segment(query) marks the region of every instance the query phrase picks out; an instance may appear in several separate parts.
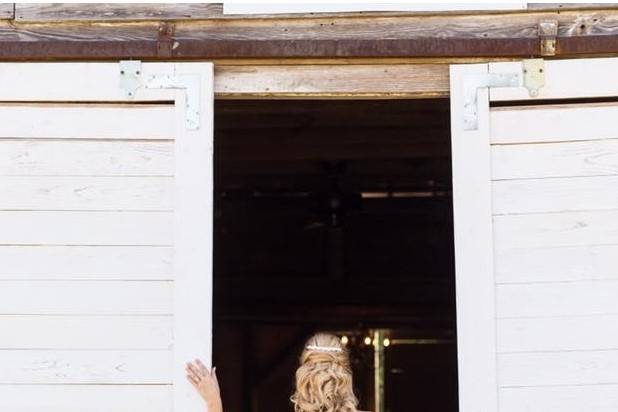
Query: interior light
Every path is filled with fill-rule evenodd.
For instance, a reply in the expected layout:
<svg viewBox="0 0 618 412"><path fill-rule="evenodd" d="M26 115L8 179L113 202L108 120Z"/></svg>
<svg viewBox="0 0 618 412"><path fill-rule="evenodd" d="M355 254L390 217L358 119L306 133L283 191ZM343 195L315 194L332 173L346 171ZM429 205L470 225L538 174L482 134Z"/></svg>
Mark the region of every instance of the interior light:
<svg viewBox="0 0 618 412"><path fill-rule="evenodd" d="M371 337L368 336L364 338L364 344L367 345L371 345L372 341Z"/></svg>
<svg viewBox="0 0 618 412"><path fill-rule="evenodd" d="M385 338L383 341L383 343L384 347L388 347L390 344L391 343L389 338Z"/></svg>
<svg viewBox="0 0 618 412"><path fill-rule="evenodd" d="M347 345L349 341L349 339L346 335L342 336L340 340L342 345Z"/></svg>

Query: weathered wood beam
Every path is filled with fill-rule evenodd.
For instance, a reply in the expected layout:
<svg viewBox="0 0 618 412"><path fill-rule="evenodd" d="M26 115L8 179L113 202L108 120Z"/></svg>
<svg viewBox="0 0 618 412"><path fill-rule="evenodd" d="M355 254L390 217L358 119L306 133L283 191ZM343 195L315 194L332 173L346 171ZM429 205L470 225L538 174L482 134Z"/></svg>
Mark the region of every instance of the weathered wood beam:
<svg viewBox="0 0 618 412"><path fill-rule="evenodd" d="M12 3L0 3L0 20L12 20L14 17L14 4Z"/></svg>
<svg viewBox="0 0 618 412"><path fill-rule="evenodd" d="M413 64L385 65L308 65L294 66L288 65L248 66L217 66L215 70L215 92L219 98L233 99L244 98L249 95L253 98L265 97L298 98L309 96L316 97L378 97L383 98L394 97L448 97L449 85L449 72L448 65L440 64Z"/></svg>
<svg viewBox="0 0 618 412"><path fill-rule="evenodd" d="M552 19L558 22L557 56L570 56L618 53L618 10L569 10L558 12L531 12L494 14L379 17L354 17L208 20L179 20L174 22L171 50L162 53L159 21L102 23L82 22L39 23L0 22L0 60L101 59L113 60L125 58L156 59L329 58L357 58L488 57L526 57L540 55L539 22Z"/></svg>

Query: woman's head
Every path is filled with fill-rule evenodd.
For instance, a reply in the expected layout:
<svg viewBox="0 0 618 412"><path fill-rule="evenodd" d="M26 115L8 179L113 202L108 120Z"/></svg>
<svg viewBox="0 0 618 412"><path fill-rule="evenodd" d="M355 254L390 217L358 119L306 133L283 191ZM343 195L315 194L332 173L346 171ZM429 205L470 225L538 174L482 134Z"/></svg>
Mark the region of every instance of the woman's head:
<svg viewBox="0 0 618 412"><path fill-rule="evenodd" d="M300 359L300 365L296 373L296 390L291 399L296 412L356 412L357 400L353 393L352 374L347 350L341 345L340 341L335 335L320 333L311 337L307 342Z"/></svg>

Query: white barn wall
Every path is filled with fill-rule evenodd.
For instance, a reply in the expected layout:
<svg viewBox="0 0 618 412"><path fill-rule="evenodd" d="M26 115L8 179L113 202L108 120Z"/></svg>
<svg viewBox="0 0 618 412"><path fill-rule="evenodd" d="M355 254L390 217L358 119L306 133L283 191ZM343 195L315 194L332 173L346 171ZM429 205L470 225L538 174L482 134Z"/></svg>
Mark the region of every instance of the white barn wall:
<svg viewBox="0 0 618 412"><path fill-rule="evenodd" d="M532 106L502 107L491 110L492 156L492 182L495 264L498 380L501 412L610 412L618 409L618 302L618 132L615 121L618 105L612 104L579 104L536 107Z"/></svg>
<svg viewBox="0 0 618 412"><path fill-rule="evenodd" d="M0 104L0 191L0 262L0 410L15 412L158 411L172 411L173 347L173 167L174 105L42 104Z"/></svg>

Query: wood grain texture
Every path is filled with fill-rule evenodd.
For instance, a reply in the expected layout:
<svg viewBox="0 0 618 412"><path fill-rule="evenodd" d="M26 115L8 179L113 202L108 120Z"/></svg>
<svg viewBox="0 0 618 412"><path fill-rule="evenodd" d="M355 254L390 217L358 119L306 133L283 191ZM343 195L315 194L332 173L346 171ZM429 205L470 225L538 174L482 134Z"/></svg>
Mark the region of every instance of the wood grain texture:
<svg viewBox="0 0 618 412"><path fill-rule="evenodd" d="M552 248L523 247L514 249L495 250L495 278L498 284L515 283L550 282L571 281L613 280L618 279L618 265L616 265L616 256L618 256L618 245L585 245L581 246Z"/></svg>
<svg viewBox="0 0 618 412"><path fill-rule="evenodd" d="M0 372L0 384L4 385L11 384L51 384L56 385L79 384L105 384L109 385L118 384L133 384L140 385L171 384L172 355L170 350L150 350L146 351L134 350L129 351L107 350L103 351L87 350L0 350L0 363L4 366Z"/></svg>
<svg viewBox="0 0 618 412"><path fill-rule="evenodd" d="M504 144L579 141L618 138L618 132L613 125L613 121L618 115L618 103L595 103L587 104L500 107L491 109L491 138L492 144Z"/></svg>
<svg viewBox="0 0 618 412"><path fill-rule="evenodd" d="M526 247L547 247L582 246L604 244L618 244L618 210L609 211L579 212L547 213L521 215L508 215L494 216L494 245L496 250Z"/></svg>
<svg viewBox="0 0 618 412"><path fill-rule="evenodd" d="M618 304L616 300L618 293L618 281L612 280L604 280L602 281L574 282L562 282L523 284L500 285L496 286L496 317L503 318L569 316L618 314ZM562 262L558 261L554 264L562 266Z"/></svg>
<svg viewBox="0 0 618 412"><path fill-rule="evenodd" d="M10 20L14 18L14 14L15 4L13 3L1 3L0 6L0 20Z"/></svg>
<svg viewBox="0 0 618 412"><path fill-rule="evenodd" d="M25 176L55 176L59 175L72 176L173 176L174 172L173 142L99 141L73 140L17 140L0 140L0 175Z"/></svg>
<svg viewBox="0 0 618 412"><path fill-rule="evenodd" d="M32 385L0 385L0 409L13 412L100 412L104 411L125 412L168 412L172 410L172 392L171 385Z"/></svg>
<svg viewBox="0 0 618 412"><path fill-rule="evenodd" d="M173 241L173 233L172 228L173 214L169 212L102 212L16 211L1 211L0 216L0 226L2 230L0 234L0 244L5 245L108 245L112 246L135 245L170 246Z"/></svg>
<svg viewBox="0 0 618 412"><path fill-rule="evenodd" d="M0 349L63 349L67 350L96 349L170 349L172 345L172 316L86 316L38 315L1 315L0 320L3 326L3 333L0 339Z"/></svg>
<svg viewBox="0 0 618 412"><path fill-rule="evenodd" d="M555 317L498 319L497 323L498 349L499 353L521 352L556 351L612 350L618 348L618 328L610 327L618 322L618 315L595 315L589 316Z"/></svg>
<svg viewBox="0 0 618 412"><path fill-rule="evenodd" d="M514 387L580 385L605 385L618 383L618 350L608 350L604 351L562 352L549 352L510 354L499 354L498 359L498 367L501 387Z"/></svg>
<svg viewBox="0 0 618 412"><path fill-rule="evenodd" d="M63 3L47 4L41 3L15 4L15 20L19 22L56 22L79 21L128 21L151 20L180 20L226 18L223 14L223 4L218 3L186 4L188 3L160 4L88 4L90 5Z"/></svg>
<svg viewBox="0 0 618 412"><path fill-rule="evenodd" d="M172 301L173 283L164 281L28 281L5 280L0 282L0 314L21 315L172 315Z"/></svg>
<svg viewBox="0 0 618 412"><path fill-rule="evenodd" d="M501 412L579 412L583 411L590 412L608 412L615 411L618 407L618 385L596 385L544 387L505 388L500 390L500 398L502 407Z"/></svg>
<svg viewBox="0 0 618 412"><path fill-rule="evenodd" d="M0 122L3 126L0 130L0 138L50 138L103 139L146 139L155 140L162 139L173 139L174 133L173 127L174 109L172 105L147 105L139 104L127 105L91 104L0 104ZM36 118L36 122L31 121Z"/></svg>
<svg viewBox="0 0 618 412"><path fill-rule="evenodd" d="M539 179L506 180L494 181L492 185L493 215L570 211L618 209L618 190L607 190L618 186L618 176L597 176L590 177Z"/></svg>
<svg viewBox="0 0 618 412"><path fill-rule="evenodd" d="M172 211L173 178L163 177L81 177L39 176L34 177L14 176L2 176L0 180L0 190L4 194L0 200L0 210L65 210L82 211L86 210L99 211L105 210L144 211Z"/></svg>
<svg viewBox="0 0 618 412"><path fill-rule="evenodd" d="M607 140L596 140L581 142L551 143L520 145L498 145L492 146L492 180L509 179L590 176L597 176L618 175L618 140L614 139Z"/></svg>
<svg viewBox="0 0 618 412"><path fill-rule="evenodd" d="M618 10L565 10L560 13L550 12L533 12L469 15L444 14L427 17L411 15L355 16L325 16L306 18L289 16L277 19L245 19L175 21L174 46L170 53L163 54L158 46L158 21L92 23L85 12L87 22L59 23L54 21L25 23L25 14L20 24L6 24L0 28L0 59L78 59L168 58L182 59L324 57L471 57L475 56L524 57L539 55L538 22L545 19L556 19L560 24L557 49L558 55L571 55L615 52L618 27Z"/></svg>
<svg viewBox="0 0 618 412"><path fill-rule="evenodd" d="M251 67L235 66L217 66L215 72L215 95L220 98L241 98L245 96L257 96L300 97L305 95L312 96L338 96L355 95L368 97L373 96L388 96L399 97L420 95L425 96L448 96L448 65L418 64L420 65L344 65L258 66Z"/></svg>
<svg viewBox="0 0 618 412"><path fill-rule="evenodd" d="M11 280L167 280L172 280L173 247L105 246L0 246L0 259L3 263L0 267L0 279Z"/></svg>

